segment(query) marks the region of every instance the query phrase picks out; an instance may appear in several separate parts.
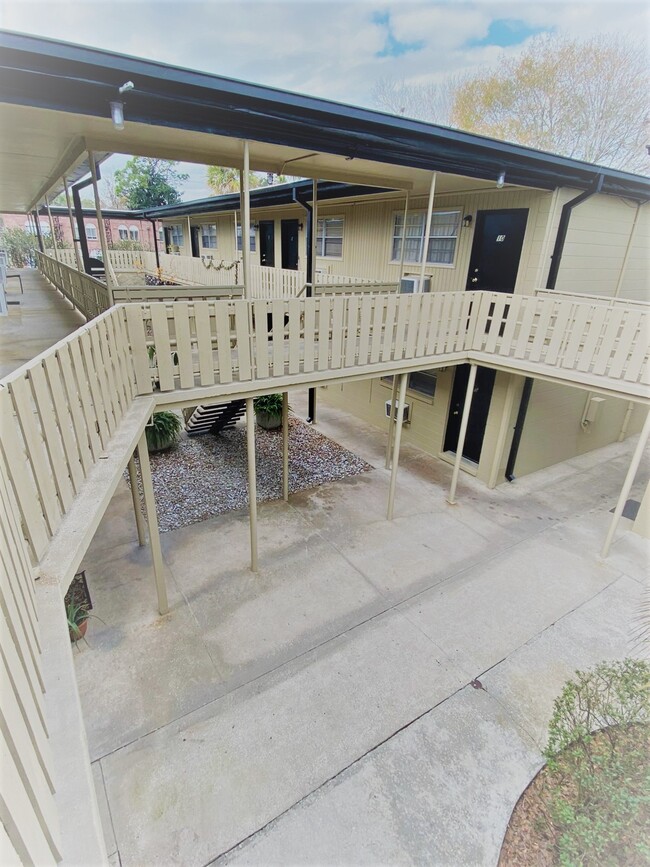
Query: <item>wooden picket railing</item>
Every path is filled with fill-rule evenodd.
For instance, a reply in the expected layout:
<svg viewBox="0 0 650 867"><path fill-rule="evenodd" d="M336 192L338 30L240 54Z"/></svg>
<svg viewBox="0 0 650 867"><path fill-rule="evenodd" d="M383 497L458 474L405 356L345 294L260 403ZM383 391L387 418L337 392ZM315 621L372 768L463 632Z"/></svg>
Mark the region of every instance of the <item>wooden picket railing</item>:
<svg viewBox="0 0 650 867"><path fill-rule="evenodd" d="M239 383L257 384L268 378L321 374L324 382L342 373L409 366L433 367L440 364L475 360L489 366L581 384L646 402L650 373L648 365L648 311L636 309L608 308L594 303L480 292L464 292L401 296L371 294L269 301L232 301L131 305L125 308L131 354L134 362L138 393L151 393L155 382L162 392ZM155 347L155 367L150 367L150 347Z"/></svg>
<svg viewBox="0 0 650 867"><path fill-rule="evenodd" d="M109 298L106 286L103 282L93 277L49 256L37 252L38 266L41 272L88 320L97 316L109 307Z"/></svg>

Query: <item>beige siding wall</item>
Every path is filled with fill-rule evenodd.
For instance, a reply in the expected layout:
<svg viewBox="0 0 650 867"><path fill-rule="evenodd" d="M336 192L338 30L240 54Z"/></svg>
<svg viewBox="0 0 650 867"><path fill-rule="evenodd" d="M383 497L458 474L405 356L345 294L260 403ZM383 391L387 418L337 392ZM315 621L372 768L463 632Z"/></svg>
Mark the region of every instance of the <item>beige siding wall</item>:
<svg viewBox="0 0 650 867"><path fill-rule="evenodd" d="M471 215L474 221L471 228L460 228L454 266L428 265L424 272L432 278L432 291L456 291L465 289L477 210L516 208L529 208L529 214L516 291L529 292L535 288L540 254L544 241L551 202L553 197L551 193L521 190L496 190L488 192L438 196L434 203L434 210L461 210L461 216ZM328 201L319 206L319 216L342 216L344 220L343 255L341 259L318 258L317 267L326 268L330 273L363 277L390 282L399 280L400 264L391 262L394 215L403 212L405 199L395 198L364 203L342 205ZM424 211L427 205L427 197L411 198L409 212ZM419 274L419 265L405 262L405 273Z"/></svg>
<svg viewBox="0 0 650 867"><path fill-rule="evenodd" d="M582 417L590 393L584 390L572 388L538 380L534 383L533 390L520 445L515 471L515 476L522 476L616 441L621 433L628 405L627 401L607 397L599 408L596 421L585 430L581 426ZM628 425L627 435L637 433L642 427L646 409L637 405L634 409Z"/></svg>
<svg viewBox="0 0 650 867"><path fill-rule="evenodd" d="M572 212L556 287L558 290L611 296L615 294L623 268L626 252L637 213L637 204L611 196L597 195L577 206ZM650 203L640 207L619 294L622 297L650 301ZM554 240L560 217L562 205L577 195L578 191L562 190L558 199L558 205L552 218L550 237ZM550 253L544 265L540 282L545 283L550 263Z"/></svg>

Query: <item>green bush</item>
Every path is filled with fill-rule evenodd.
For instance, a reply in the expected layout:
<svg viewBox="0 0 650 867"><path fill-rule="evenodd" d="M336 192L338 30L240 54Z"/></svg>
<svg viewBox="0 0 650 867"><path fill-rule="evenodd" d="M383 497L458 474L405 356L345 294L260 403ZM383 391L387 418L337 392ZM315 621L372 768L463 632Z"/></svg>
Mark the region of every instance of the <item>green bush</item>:
<svg viewBox="0 0 650 867"><path fill-rule="evenodd" d="M182 427L182 423L180 418L176 413L169 411L162 411L153 414L150 424L145 427L147 444L150 451L159 451L169 447L178 441Z"/></svg>
<svg viewBox="0 0 650 867"><path fill-rule="evenodd" d="M650 863L650 772L648 764L650 705L650 665L641 661L628 659L621 662L603 663L590 672L578 671L574 680L569 681L556 701L549 729L548 747L545 752L549 775L544 797L544 809L556 831L558 861L562 865L609 865Z"/></svg>
<svg viewBox="0 0 650 867"><path fill-rule="evenodd" d="M279 415L282 413L283 403L283 397L281 393L273 393L275 394L264 395L254 399L254 408L256 412L267 413L271 415Z"/></svg>

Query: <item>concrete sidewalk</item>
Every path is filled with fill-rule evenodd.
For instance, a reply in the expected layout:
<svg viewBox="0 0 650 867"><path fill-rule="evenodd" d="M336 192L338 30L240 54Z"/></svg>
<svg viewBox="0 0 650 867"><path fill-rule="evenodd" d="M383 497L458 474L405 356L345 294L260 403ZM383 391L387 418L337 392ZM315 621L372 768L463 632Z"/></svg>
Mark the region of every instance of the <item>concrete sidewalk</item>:
<svg viewBox="0 0 650 867"><path fill-rule="evenodd" d="M85 562L96 612L106 623L92 622L88 646L74 655L111 860L122 865L291 864L495 864L512 807L538 767L553 699L575 669L631 652L630 629L647 568L648 549L626 521L606 563L597 556L634 444L617 444L491 491L463 474L455 508L444 502L452 468L411 448L403 451L394 522L384 520L389 478L383 467L384 435L348 416L322 408L318 428L375 465L373 472L260 506L260 573L249 573L247 514L233 513L163 535L172 611L157 618L148 552L137 547L127 487L119 489Z"/></svg>

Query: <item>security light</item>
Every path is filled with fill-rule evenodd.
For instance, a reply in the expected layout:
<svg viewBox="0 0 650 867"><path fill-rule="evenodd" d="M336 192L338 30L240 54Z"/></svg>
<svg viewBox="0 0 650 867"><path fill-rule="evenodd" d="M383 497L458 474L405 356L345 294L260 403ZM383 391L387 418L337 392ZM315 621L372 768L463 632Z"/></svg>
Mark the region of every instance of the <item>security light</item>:
<svg viewBox="0 0 650 867"><path fill-rule="evenodd" d="M110 101L111 115L114 127L118 130L124 130L124 107L122 102L118 101Z"/></svg>

